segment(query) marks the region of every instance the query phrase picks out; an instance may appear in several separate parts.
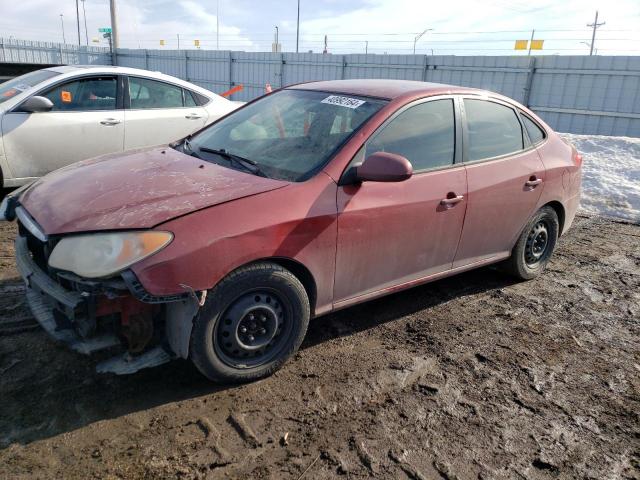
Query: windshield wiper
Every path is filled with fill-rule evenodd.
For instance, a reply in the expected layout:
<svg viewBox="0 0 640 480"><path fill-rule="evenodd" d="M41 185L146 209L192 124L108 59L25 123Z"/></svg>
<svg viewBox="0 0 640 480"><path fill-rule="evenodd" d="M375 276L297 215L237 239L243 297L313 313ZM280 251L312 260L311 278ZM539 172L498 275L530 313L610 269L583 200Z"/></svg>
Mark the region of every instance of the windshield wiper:
<svg viewBox="0 0 640 480"><path fill-rule="evenodd" d="M200 151L215 154L220 156L228 160L232 163L234 162L242 167L246 170L252 173L265 177L267 176L260 168L257 163L253 160L242 157L228 152L224 149L215 149L203 146L198 148ZM190 148L190 145L187 147Z"/></svg>

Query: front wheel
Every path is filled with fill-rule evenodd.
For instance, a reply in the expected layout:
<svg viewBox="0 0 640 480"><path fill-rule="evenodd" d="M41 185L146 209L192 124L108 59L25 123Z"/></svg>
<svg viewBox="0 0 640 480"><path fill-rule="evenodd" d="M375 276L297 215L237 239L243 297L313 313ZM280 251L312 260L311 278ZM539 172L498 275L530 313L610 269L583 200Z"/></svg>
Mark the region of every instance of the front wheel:
<svg viewBox="0 0 640 480"><path fill-rule="evenodd" d="M297 351L305 336L310 316L309 299L301 282L289 271L274 263L262 262L238 269L221 281L209 294L206 301L194 323L190 349L192 361L201 372L211 380L235 383L253 381L271 374L283 365L286 360Z"/></svg>
<svg viewBox="0 0 640 480"><path fill-rule="evenodd" d="M554 209L548 206L540 209L523 230L512 252L511 257L504 262L503 267L510 274L522 280L530 280L541 274L546 266L555 248L559 232L559 223L557 215Z"/></svg>

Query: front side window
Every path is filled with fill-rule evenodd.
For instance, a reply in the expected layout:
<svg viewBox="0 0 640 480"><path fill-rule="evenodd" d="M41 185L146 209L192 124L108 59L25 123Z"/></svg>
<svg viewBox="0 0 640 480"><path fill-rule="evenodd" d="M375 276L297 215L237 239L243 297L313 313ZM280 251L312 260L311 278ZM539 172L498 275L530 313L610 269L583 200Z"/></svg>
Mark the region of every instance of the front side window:
<svg viewBox="0 0 640 480"><path fill-rule="evenodd" d="M2 103L25 91L29 90L41 83L60 74L61 73L50 70L38 70L17 77L13 79L0 84L0 103Z"/></svg>
<svg viewBox="0 0 640 480"><path fill-rule="evenodd" d="M143 78L133 77L129 77L129 86L130 108L135 109L172 108L179 108L183 107L183 96L181 87L163 82Z"/></svg>
<svg viewBox="0 0 640 480"><path fill-rule="evenodd" d="M81 111L116 110L117 81L115 77L108 76L106 77L93 77L78 79L55 87L44 94L53 104L53 111Z"/></svg>
<svg viewBox="0 0 640 480"><path fill-rule="evenodd" d="M402 155L410 161L415 171L437 168L450 165L454 163L455 140L454 108L453 99L441 99L422 103L409 108L400 114L378 132L366 143L365 157L373 153L381 151Z"/></svg>
<svg viewBox="0 0 640 480"><path fill-rule="evenodd" d="M522 128L515 111L510 107L490 101L464 98L464 104L468 137L467 161L474 161L491 158L514 153L523 150L524 146Z"/></svg>
<svg viewBox="0 0 640 480"><path fill-rule="evenodd" d="M349 137L387 102L382 100L314 91L286 89L267 96L236 111L219 121L190 140L190 150L201 157L225 165L233 164L205 150L223 150L227 153L245 158L256 163L263 173L273 178L295 181L302 181L308 178L326 163L333 154Z"/></svg>
<svg viewBox="0 0 640 480"><path fill-rule="evenodd" d="M524 114L520 114L522 119L528 135L530 140L533 145L537 144L545 138L545 134L543 130L532 120Z"/></svg>

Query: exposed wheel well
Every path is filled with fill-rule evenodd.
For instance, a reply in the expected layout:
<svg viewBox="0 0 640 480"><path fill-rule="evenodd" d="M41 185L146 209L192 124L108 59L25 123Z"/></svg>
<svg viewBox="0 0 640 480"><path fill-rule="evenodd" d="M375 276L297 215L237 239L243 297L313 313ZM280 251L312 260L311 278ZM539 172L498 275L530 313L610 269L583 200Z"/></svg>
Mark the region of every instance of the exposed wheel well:
<svg viewBox="0 0 640 480"><path fill-rule="evenodd" d="M558 217L559 225L559 235L563 234L565 219L565 213L564 206L560 202L556 201L551 201L543 206L549 206L554 209Z"/></svg>
<svg viewBox="0 0 640 480"><path fill-rule="evenodd" d="M300 280L309 298L310 308L312 317L315 311L317 295L317 289L315 280L309 269L301 263L293 259L282 257L273 257L269 258L264 258L250 263L255 263L263 261L276 263L277 264L288 270Z"/></svg>

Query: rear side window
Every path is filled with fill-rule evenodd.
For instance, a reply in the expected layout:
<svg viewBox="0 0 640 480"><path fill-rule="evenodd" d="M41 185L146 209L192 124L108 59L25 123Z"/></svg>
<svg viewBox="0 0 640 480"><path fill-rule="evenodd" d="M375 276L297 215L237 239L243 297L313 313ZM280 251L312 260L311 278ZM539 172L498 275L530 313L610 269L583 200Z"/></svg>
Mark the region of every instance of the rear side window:
<svg viewBox="0 0 640 480"><path fill-rule="evenodd" d="M534 145L545 139L545 134L543 130L532 120L524 114L520 114L522 119L530 140L533 145Z"/></svg>
<svg viewBox="0 0 640 480"><path fill-rule="evenodd" d="M81 111L116 110L117 81L115 77L91 77L76 80L57 86L42 95L46 97L53 103L53 107L52 111Z"/></svg>
<svg viewBox="0 0 640 480"><path fill-rule="evenodd" d="M196 107L197 105L195 101L193 96L189 90L183 89L184 102L184 106L187 107Z"/></svg>
<svg viewBox="0 0 640 480"><path fill-rule="evenodd" d="M135 109L172 108L178 108L183 107L183 95L181 87L167 83L143 78L129 77L129 86L130 108Z"/></svg>
<svg viewBox="0 0 640 480"><path fill-rule="evenodd" d="M455 139L454 108L452 99L441 99L422 103L409 108L400 114L388 124L369 141L366 146L365 157L379 151L402 155L410 161L415 171L431 169L450 165L454 162Z"/></svg>
<svg viewBox="0 0 640 480"><path fill-rule="evenodd" d="M191 91L191 95L192 95L195 102L198 106L202 106L208 103L209 103L210 99L204 95ZM189 91L185 91L186 94Z"/></svg>
<svg viewBox="0 0 640 480"><path fill-rule="evenodd" d="M464 99L468 140L467 161L475 161L515 153L524 149L523 134L522 128L515 111L511 108L500 104L484 100Z"/></svg>

